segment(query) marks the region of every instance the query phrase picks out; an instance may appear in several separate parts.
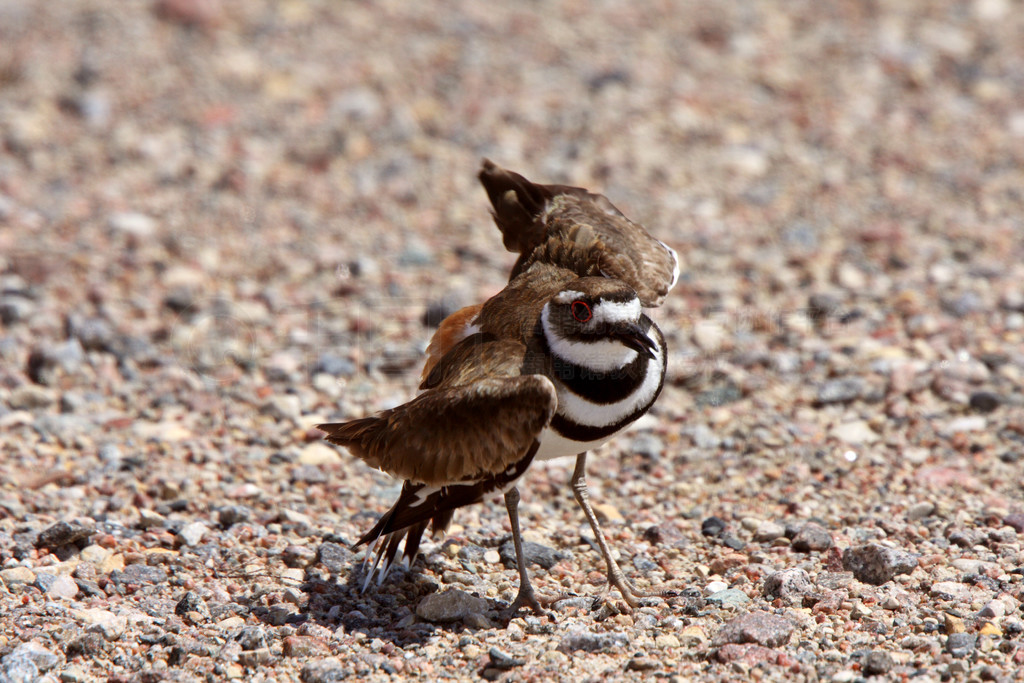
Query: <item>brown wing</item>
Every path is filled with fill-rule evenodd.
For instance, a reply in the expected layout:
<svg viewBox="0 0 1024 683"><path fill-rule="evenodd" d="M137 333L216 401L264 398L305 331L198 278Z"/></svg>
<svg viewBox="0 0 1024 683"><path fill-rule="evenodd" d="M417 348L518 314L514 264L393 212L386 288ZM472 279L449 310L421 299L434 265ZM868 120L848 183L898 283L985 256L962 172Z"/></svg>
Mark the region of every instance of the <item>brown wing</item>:
<svg viewBox="0 0 1024 683"><path fill-rule="evenodd" d="M502 234L506 248L521 255L511 274L511 280L539 260L570 269L580 276L602 274L625 281L634 288L645 306L658 306L675 283L678 273L678 260L674 251L652 236L641 226L628 220L605 196L572 186L535 184L519 174L500 168L485 158L479 176L492 204L495 222Z"/></svg>
<svg viewBox="0 0 1024 683"><path fill-rule="evenodd" d="M430 485L442 486L487 474L500 473L524 457L553 416L557 403L555 389L550 380L541 375L519 375L525 349L521 343L490 340L475 334L459 343L434 369L423 385L431 387L407 403L374 416L344 423L318 425L330 442L344 446L368 464L401 478Z"/></svg>

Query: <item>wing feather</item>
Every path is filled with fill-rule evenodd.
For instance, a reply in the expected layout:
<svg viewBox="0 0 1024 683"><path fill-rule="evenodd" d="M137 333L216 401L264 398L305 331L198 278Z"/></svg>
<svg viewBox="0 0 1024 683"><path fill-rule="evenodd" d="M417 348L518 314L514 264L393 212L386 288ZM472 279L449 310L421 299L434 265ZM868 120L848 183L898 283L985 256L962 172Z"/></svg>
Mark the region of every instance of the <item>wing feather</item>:
<svg viewBox="0 0 1024 683"><path fill-rule="evenodd" d="M430 485L446 485L477 476L501 472L522 458L551 419L557 406L557 397L552 381L541 375L519 375L524 349L518 342L488 340L485 335L474 335L461 342L439 362L425 382L426 390L407 403L373 416L348 422L318 425L330 442L343 446L370 465L401 478Z"/></svg>
<svg viewBox="0 0 1024 683"><path fill-rule="evenodd" d="M659 306L678 278L679 261L675 251L652 236L641 226L629 220L604 196L578 187L536 184L516 173L502 169L485 158L479 176L492 204L494 220L502 234L506 248L521 255L511 273L510 281L539 261L571 269L580 277L600 274L625 281L636 290L644 306Z"/></svg>

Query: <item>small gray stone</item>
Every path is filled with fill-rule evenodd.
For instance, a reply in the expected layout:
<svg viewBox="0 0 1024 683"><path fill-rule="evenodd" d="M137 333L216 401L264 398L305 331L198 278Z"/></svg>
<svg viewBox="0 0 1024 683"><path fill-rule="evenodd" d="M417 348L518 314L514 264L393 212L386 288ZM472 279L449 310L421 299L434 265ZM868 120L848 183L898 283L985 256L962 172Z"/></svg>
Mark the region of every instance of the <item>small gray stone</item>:
<svg viewBox="0 0 1024 683"><path fill-rule="evenodd" d="M792 543L793 549L799 552L806 552L826 550L833 546L833 540L830 533L821 526L813 522L809 522L801 527L793 538Z"/></svg>
<svg viewBox="0 0 1024 683"><path fill-rule="evenodd" d="M116 337L114 329L110 323L103 318L95 317L85 317L73 314L67 318L66 326L69 336L79 344L81 349L89 351L107 351L114 347Z"/></svg>
<svg viewBox="0 0 1024 683"><path fill-rule="evenodd" d="M351 550L339 544L331 542L326 542L319 545L317 552L317 559L322 564L333 574L340 574L349 564L353 554Z"/></svg>
<svg viewBox="0 0 1024 683"><path fill-rule="evenodd" d="M501 670L509 670L516 667L523 666L526 660L514 658L495 647L489 649L489 655L490 659L489 666Z"/></svg>
<svg viewBox="0 0 1024 683"><path fill-rule="evenodd" d="M163 528L166 524L166 518L162 515L152 510L143 507L139 512L140 517L138 526L143 529L156 528Z"/></svg>
<svg viewBox="0 0 1024 683"><path fill-rule="evenodd" d="M38 643L31 641L20 645L2 659L5 670L9 668L16 662L29 662L37 672L46 672L58 665L61 660L60 656L48 650ZM25 671L31 667L24 667ZM25 679L34 681L36 679Z"/></svg>
<svg viewBox="0 0 1024 683"><path fill-rule="evenodd" d="M336 377L351 377L357 372L357 368L354 362L349 359L328 354L324 354L319 357L313 369L313 374L322 373Z"/></svg>
<svg viewBox="0 0 1024 683"><path fill-rule="evenodd" d="M545 569L549 569L565 556L563 554L551 548L535 542L523 541L523 553L527 566L537 565ZM513 541L509 540L502 544L499 550L500 559L507 568L513 568L517 566Z"/></svg>
<svg viewBox="0 0 1024 683"><path fill-rule="evenodd" d="M946 651L955 658L964 658L970 655L976 648L977 637L975 634L965 633L954 633L949 635L946 644Z"/></svg>
<svg viewBox="0 0 1024 683"><path fill-rule="evenodd" d="M736 589L724 589L710 595L705 599L709 603L716 604L724 608L739 608L744 606L751 602L751 598L743 591Z"/></svg>
<svg viewBox="0 0 1024 683"><path fill-rule="evenodd" d="M243 650L253 651L263 649L268 647L267 635L264 629L258 625L249 625L240 629L234 637Z"/></svg>
<svg viewBox="0 0 1024 683"><path fill-rule="evenodd" d="M489 608L486 600L469 594L459 589L450 589L445 591L426 596L417 604L416 613L419 618L434 623L447 623L461 620L471 614L481 614Z"/></svg>
<svg viewBox="0 0 1024 683"><path fill-rule="evenodd" d="M906 552L888 548L875 544L867 544L848 548L843 554L843 565L845 569L852 571L855 577L860 581L874 585L881 585L892 579L897 574L908 574L919 564L916 556Z"/></svg>
<svg viewBox="0 0 1024 683"><path fill-rule="evenodd" d="M31 317L35 311L36 307L35 303L29 298L15 294L9 294L0 298L0 321L5 325L12 325L16 323L24 321Z"/></svg>
<svg viewBox="0 0 1024 683"><path fill-rule="evenodd" d="M34 384L27 384L18 387L11 391L7 401L8 405L11 409L32 411L46 408L52 405L56 399L54 394L45 388Z"/></svg>
<svg viewBox="0 0 1024 683"><path fill-rule="evenodd" d="M777 523L769 521L766 521L759 524L753 535L753 541L761 543L769 543L785 535L785 527Z"/></svg>
<svg viewBox="0 0 1024 683"><path fill-rule="evenodd" d="M908 521L916 521L930 516L935 510L935 505L932 503L927 501L923 501L913 505L907 510L906 517Z"/></svg>
<svg viewBox="0 0 1024 683"><path fill-rule="evenodd" d="M747 643L753 643L767 647L778 647L788 642L794 630L794 625L784 618L762 611L754 611L739 616L724 624L712 640L712 645L718 647L730 643L742 644Z"/></svg>
<svg viewBox="0 0 1024 683"><path fill-rule="evenodd" d="M864 381L858 377L851 377L827 381L819 386L817 394L817 403L821 405L850 402L860 397L864 390Z"/></svg>
<svg viewBox="0 0 1024 683"><path fill-rule="evenodd" d="M882 651L871 651L863 659L861 663L862 670L867 676L884 675L890 672L894 665L894 661L892 657L888 652Z"/></svg>
<svg viewBox="0 0 1024 683"><path fill-rule="evenodd" d="M205 620L211 617L210 611L206 603L198 594L193 591L188 591L178 602L175 607L175 614L181 616L185 616L191 613L199 615Z"/></svg>
<svg viewBox="0 0 1024 683"><path fill-rule="evenodd" d="M252 509L243 505L231 505L218 509L218 521L222 528L227 528L238 523L248 522L252 517Z"/></svg>
<svg viewBox="0 0 1024 683"><path fill-rule="evenodd" d="M800 595L810 592L812 588L809 576L805 570L797 568L790 568L772 573L765 578L763 592L766 597L788 597Z"/></svg>
<svg viewBox="0 0 1024 683"><path fill-rule="evenodd" d="M201 522L194 522L185 526L178 531L178 535L187 546L195 546L199 544L208 531L208 527Z"/></svg>
<svg viewBox="0 0 1024 683"><path fill-rule="evenodd" d="M122 585L127 584L158 584L167 581L167 574L165 570L159 567L145 565L143 564L132 564L125 567L124 571L115 571L110 574L111 580L116 584Z"/></svg>
<svg viewBox="0 0 1024 683"><path fill-rule="evenodd" d="M314 550L305 546L293 545L288 545L283 551L281 557L283 561L288 567L295 568L301 568L306 567L314 563L317 559L317 552Z"/></svg>
<svg viewBox="0 0 1024 683"><path fill-rule="evenodd" d="M72 600L79 594L79 588L77 583L70 576L64 575L57 575L45 590L48 597L58 599ZM42 577L43 573L38 576Z"/></svg>
<svg viewBox="0 0 1024 683"><path fill-rule="evenodd" d="M86 539L95 534L95 527L61 521L51 526L41 532L35 542L36 547L41 548L54 549Z"/></svg>
<svg viewBox="0 0 1024 683"><path fill-rule="evenodd" d="M722 442L721 438L710 428L704 424L698 424L687 431L697 448L704 450L713 450L718 448Z"/></svg>
<svg viewBox="0 0 1024 683"><path fill-rule="evenodd" d="M578 651L594 652L629 646L630 639L626 634L617 632L604 632L596 633L586 628L577 628L564 635L558 646L558 650L567 653Z"/></svg>
<svg viewBox="0 0 1024 683"><path fill-rule="evenodd" d="M105 641L102 635L97 632L89 632L76 637L67 644L66 649L66 656L70 659L78 657L90 658L94 658L103 653L106 647Z"/></svg>
<svg viewBox="0 0 1024 683"><path fill-rule="evenodd" d="M630 449L635 453L651 459L657 459L661 457L665 450L665 445L663 441L654 434L647 433L643 433L634 437L630 444Z"/></svg>
<svg viewBox="0 0 1024 683"><path fill-rule="evenodd" d="M341 661L336 658L315 660L303 666L300 675L301 683L342 683L351 679L350 672L345 669Z"/></svg>

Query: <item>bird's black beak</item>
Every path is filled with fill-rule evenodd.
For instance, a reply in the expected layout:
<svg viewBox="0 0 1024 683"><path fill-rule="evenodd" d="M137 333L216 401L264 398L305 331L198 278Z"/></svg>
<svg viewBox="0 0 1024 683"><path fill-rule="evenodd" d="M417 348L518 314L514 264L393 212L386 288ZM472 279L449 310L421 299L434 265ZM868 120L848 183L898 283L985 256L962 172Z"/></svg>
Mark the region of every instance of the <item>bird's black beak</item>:
<svg viewBox="0 0 1024 683"><path fill-rule="evenodd" d="M637 351L637 352L646 354L649 358L654 359L655 355L656 346L653 340L647 335L645 330L638 324L634 323L625 323L627 324L617 325L613 331L611 336L618 340L626 346Z"/></svg>

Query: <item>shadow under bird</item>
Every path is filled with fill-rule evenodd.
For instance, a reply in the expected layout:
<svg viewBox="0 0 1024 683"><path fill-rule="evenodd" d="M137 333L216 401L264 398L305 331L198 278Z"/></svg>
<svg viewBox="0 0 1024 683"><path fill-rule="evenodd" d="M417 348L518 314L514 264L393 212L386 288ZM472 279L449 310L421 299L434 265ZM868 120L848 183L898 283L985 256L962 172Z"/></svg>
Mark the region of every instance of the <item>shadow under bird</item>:
<svg viewBox="0 0 1024 683"><path fill-rule="evenodd" d="M506 612L511 615L526 605L539 614L544 611L532 588L523 555L518 515L518 483L533 461L575 455L572 490L589 523L606 562L609 580L632 607L643 595L628 582L612 556L590 503L585 478L586 453L617 435L649 410L662 389L667 360L664 337L642 308L659 305L678 277L677 254L620 213L605 197L576 187L537 184L485 160L479 177L492 203L494 219L509 250L520 254L506 288L486 302L459 310L444 320L429 345L419 395L407 403L366 418L319 426L330 442L344 447L368 464L405 481L399 499L357 543L377 545L363 589L376 574L380 583L399 557L411 566L428 525L436 535L447 529L457 508L482 501L488 494L503 493L511 527L520 582L518 594Z"/></svg>

